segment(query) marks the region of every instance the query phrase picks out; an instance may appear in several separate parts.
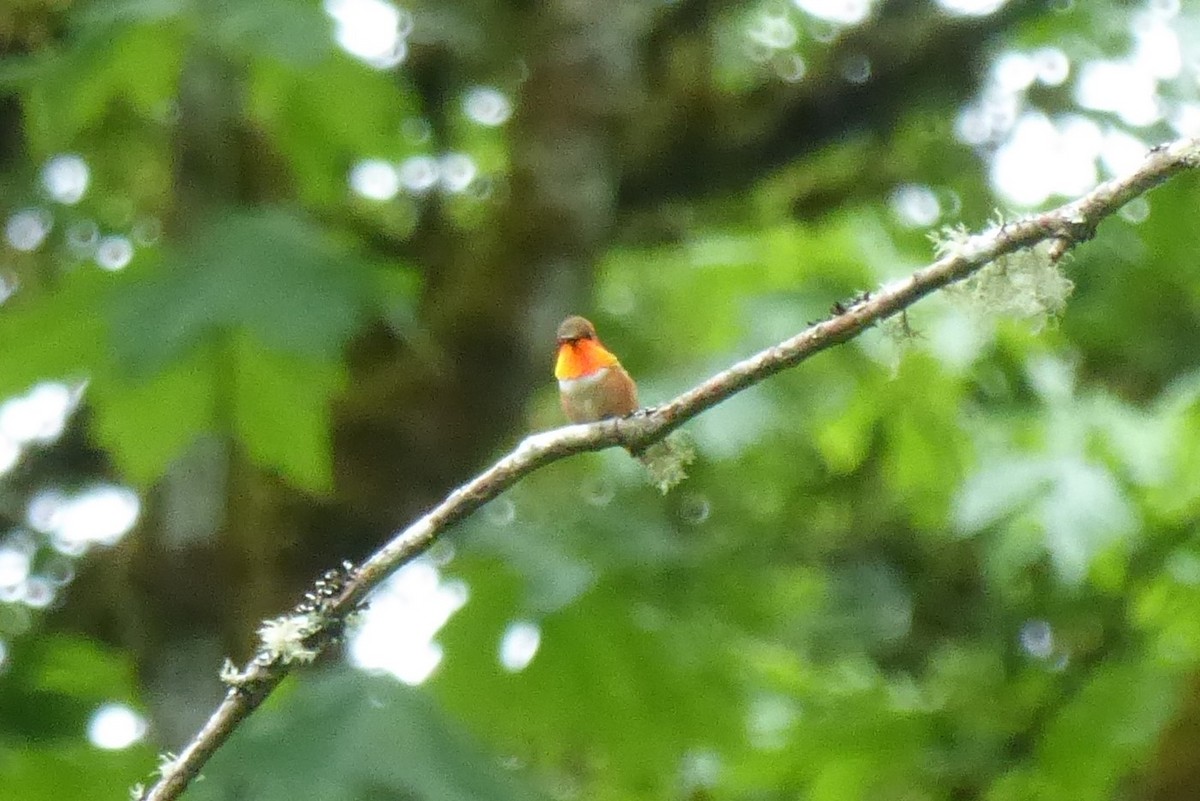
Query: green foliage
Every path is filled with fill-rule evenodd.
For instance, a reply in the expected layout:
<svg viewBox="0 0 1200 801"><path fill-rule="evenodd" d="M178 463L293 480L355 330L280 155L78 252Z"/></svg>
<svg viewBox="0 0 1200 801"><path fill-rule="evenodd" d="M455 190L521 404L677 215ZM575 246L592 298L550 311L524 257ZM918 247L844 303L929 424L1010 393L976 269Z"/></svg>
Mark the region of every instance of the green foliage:
<svg viewBox="0 0 1200 801"><path fill-rule="evenodd" d="M507 772L434 703L425 692L400 686L392 680L362 675L344 668L305 678L302 684L248 723L211 763L204 780L195 784L185 797L190 801L216 800L247 794L264 801L287 801L298 798L322 798L331 801L402 797L456 801L515 801L533 796L516 775Z"/></svg>
<svg viewBox="0 0 1200 801"><path fill-rule="evenodd" d="M9 395L22 391L37 380L50 376L78 380L86 377L93 365L104 362L106 354L107 327L101 312L113 288L111 279L95 271L78 270L64 277L53 291L31 302L11 307L0 318L0 335L7 344L7 357L0 365L0 392Z"/></svg>
<svg viewBox="0 0 1200 801"><path fill-rule="evenodd" d="M625 789L656 796L668 793L681 782L677 767L689 754L732 744L730 736L741 724L729 714L736 708L727 670L729 657L711 641L705 653L689 653L686 642L705 631L698 621L675 620L654 609L630 609L615 586L600 586L588 591L569 607L541 619L544 652L523 672L514 676L502 669L493 654L507 622L504 603L487 583L473 581L479 601L489 607L458 616L443 637L453 658L439 673L433 685L448 708L466 718L504 751L515 750L538 764L549 782L578 783L589 796L619 797ZM577 771L563 772L567 765L578 765Z"/></svg>
<svg viewBox="0 0 1200 801"><path fill-rule="evenodd" d="M87 638L50 634L22 643L13 655L13 666L6 674L0 692L7 710L38 709L39 716L16 714L4 717L4 736L50 741L60 738L69 739L81 732L94 707L105 701L131 702L137 697L134 677L126 655L103 648Z"/></svg>
<svg viewBox="0 0 1200 801"><path fill-rule="evenodd" d="M36 801L93 795L100 787L125 788L146 772L153 763L153 752L145 745L118 752L100 750L81 741L89 718L101 704L114 701L133 703L138 695L128 656L99 647L95 642L81 637L49 634L22 642L10 656L12 665L0 683L0 705L6 710L0 721L0 769L6 793Z"/></svg>
<svg viewBox="0 0 1200 801"><path fill-rule="evenodd" d="M255 120L262 125L288 159L300 180L301 199L317 206L341 204L346 200L346 176L354 161L361 158L400 158L411 148L397 134L405 117L414 113L410 97L397 86L394 78L351 61L348 56L331 54L319 64L299 69L292 65L268 61L257 61L250 85L249 110ZM372 109L375 113L365 114L363 109Z"/></svg>
<svg viewBox="0 0 1200 801"><path fill-rule="evenodd" d="M125 371L135 376L149 374L190 351L214 333L230 329L242 329L268 347L318 359L333 360L362 321L367 299L363 270L327 244L317 229L290 215L271 211L226 214L206 224L175 258L168 258L163 268L121 294L113 304L116 356Z"/></svg>
<svg viewBox="0 0 1200 801"><path fill-rule="evenodd" d="M170 25L110 28L105 36L92 29L61 53L44 56L26 78L36 78L18 82L28 86L26 103L28 134L37 153L48 154L73 146L87 130L99 126L114 110L128 108L146 118L157 119L174 96L183 57L183 41L178 30Z"/></svg>
<svg viewBox="0 0 1200 801"><path fill-rule="evenodd" d="M6 792L30 801L57 801L63 798L95 797L102 792L115 799L128 798L128 790L138 778L147 774L154 761L153 751L146 745L117 752L103 751L90 746L73 743L60 746L29 745L12 751L0 748L0 773L4 776Z"/></svg>
<svg viewBox="0 0 1200 801"><path fill-rule="evenodd" d="M1106 801L1134 797L1172 767L1198 761L1170 735L1172 722L1194 716L1200 657L1200 385L1195 212L1200 184L1192 175L1155 190L1144 206L1105 222L1068 264L1051 265L1042 252L1012 258L916 308L894 328L869 331L710 410L686 428L698 454L687 481L663 498L623 451L583 456L542 469L453 531L433 562L468 589L469 600L437 634L442 663L422 690L343 668L305 677L266 704L204 770L186 798L699 799ZM415 3L412 65L377 71L336 50L321 3L122 1L72 4L52 44L0 62L0 85L18 96L27 158L4 180L4 211L45 206L55 226L41 250L3 253L22 288L0 308L0 397L50 378L86 384L87 433L122 478L149 490L197 438L216 436L293 487L324 495L332 490L332 405L347 395L372 423L394 421L390 402L410 363L389 359L410 344L420 370L454 373L427 321L468 330L475 320L445 320L445 276L468 280L505 262L571 253L571 226L551 216L512 224L505 202L539 180L541 150L523 147L535 124L561 125L561 97L522 96L531 70L547 69L522 5ZM996 212L984 154L1002 143L959 141L960 109L923 97L880 113L879 133L853 133L734 192L588 223L614 236L597 261L593 317L652 405L829 315L831 308L931 260L926 228L960 223L978 232ZM129 657L48 629L0 645L0 786L15 799L95 798L149 776L149 745L111 753L85 745L84 728L99 703L140 700ZM679 101L728 111L730 147L750 141L775 104L870 90L829 64L839 33L791 4L750 4L720 13L710 39L693 32L658 62L625 52L622 70L645 70L645 91L691 64ZM1002 54L1061 46L1075 68L1126 52L1136 10L1116 1L1066 4L1060 13L1010 2L1016 23L995 39ZM346 178L358 161L467 152L489 180L457 196L431 186L380 202L352 195ZM191 202L178 142L210 122L242 151L199 175L234 173L218 203ZM226 67L239 91L205 121L176 117L187 65L207 57ZM1067 85L1033 84L996 117L1037 109L1049 119L1092 120L1101 139L1123 133L1120 117L1077 106ZM89 194L71 207L44 201L36 177L46 158L79 152L92 168ZM114 274L69 247L73 224L137 239L134 262ZM489 82L511 92L518 113L510 127L477 125L458 107L464 89ZM529 341L549 343L542 320L572 292L547 279L496 301L528 309ZM502 642L515 623L537 627L540 648L525 668L501 664ZM893 193L907 183L926 188L938 207L932 226L905 221ZM533 428L560 423L548 366L530 401ZM391 474L396 503L371 519L427 504L434 489ZM777 78L796 55L821 82L794 95ZM7 632L30 627L30 610L2 598ZM237 565L252 578L253 595L278 577L265 564ZM788 46L763 46L763 22L797 34ZM656 122L608 143L635 152ZM540 227L563 239L541 253L526 240ZM146 219L166 230L162 244L131 235ZM99 555L127 562L142 558L141 541ZM583 69L606 45L596 51L545 59ZM444 397L446 405L488 409L491 398ZM513 26L522 47L490 52ZM459 437L414 423L420 438ZM886 35L873 63L889 69ZM269 531L291 548L301 532Z"/></svg>
<svg viewBox="0 0 1200 801"><path fill-rule="evenodd" d="M192 358L179 361L150 378L139 381L115 380L94 385L91 391L97 408L96 435L110 450L125 476L130 480L147 485L157 479L171 462L201 435L216 428L219 390L219 370L235 370L234 364L218 364L216 359L200 351ZM128 447L129 442L137 442L137 447Z"/></svg>
<svg viewBox="0 0 1200 801"><path fill-rule="evenodd" d="M281 472L302 487L321 490L331 483L328 404L344 382L340 353L348 338L360 326L371 303L371 270L332 246L309 224L283 212L228 213L201 230L187 249L117 279L82 266L65 275L54 290L11 310L0 320L14 356L0 367L0 388L11 394L46 376L89 381L99 435L129 479L149 484L202 432L234 436L254 461ZM404 295L393 294L390 304L403 303Z"/></svg>

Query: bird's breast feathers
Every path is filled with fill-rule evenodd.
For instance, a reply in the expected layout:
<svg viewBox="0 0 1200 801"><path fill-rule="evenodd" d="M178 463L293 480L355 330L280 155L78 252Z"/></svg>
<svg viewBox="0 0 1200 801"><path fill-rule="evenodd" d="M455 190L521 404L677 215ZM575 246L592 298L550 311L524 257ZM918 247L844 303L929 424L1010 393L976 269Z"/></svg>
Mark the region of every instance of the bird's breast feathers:
<svg viewBox="0 0 1200 801"><path fill-rule="evenodd" d="M587 374L572 378L561 378L558 382L560 391L573 394L578 393L586 394L597 386L609 373L609 368L604 367Z"/></svg>
<svg viewBox="0 0 1200 801"><path fill-rule="evenodd" d="M610 374L610 369L605 367L575 378L558 379L559 388L565 402L570 403L583 418L595 419L601 416L601 409L605 404L607 394L602 383Z"/></svg>
<svg viewBox="0 0 1200 801"><path fill-rule="evenodd" d="M618 363L592 372L580 377L559 379L560 396L565 415L573 422L587 422L612 417L620 417L631 413L637 409L636 387L628 375Z"/></svg>

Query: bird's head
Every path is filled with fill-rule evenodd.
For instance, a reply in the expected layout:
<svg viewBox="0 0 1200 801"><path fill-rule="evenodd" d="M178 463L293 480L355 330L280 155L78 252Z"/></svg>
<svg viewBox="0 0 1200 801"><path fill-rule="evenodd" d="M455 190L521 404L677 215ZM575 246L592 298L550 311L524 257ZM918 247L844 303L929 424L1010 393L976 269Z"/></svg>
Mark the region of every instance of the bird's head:
<svg viewBox="0 0 1200 801"><path fill-rule="evenodd" d="M580 316L570 316L563 320L557 330L557 356L555 368L555 377L560 380L569 380L585 377L605 368L619 363L617 358L602 345L597 337L595 328L589 320Z"/></svg>

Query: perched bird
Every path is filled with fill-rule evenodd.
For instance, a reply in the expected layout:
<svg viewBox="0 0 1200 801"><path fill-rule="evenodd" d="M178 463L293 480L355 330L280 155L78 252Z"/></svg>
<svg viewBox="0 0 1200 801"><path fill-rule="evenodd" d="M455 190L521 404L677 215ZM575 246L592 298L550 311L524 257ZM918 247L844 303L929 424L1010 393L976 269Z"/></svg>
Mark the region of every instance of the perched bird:
<svg viewBox="0 0 1200 801"><path fill-rule="evenodd" d="M636 385L615 356L602 345L591 322L581 316L571 316L563 320L557 331L557 356L554 373L559 385L562 408L567 418L574 423L591 422L606 418L627 416L638 408Z"/></svg>
<svg viewBox="0 0 1200 801"><path fill-rule="evenodd" d="M575 424L629 415L638 409L636 385L615 356L602 345L591 322L581 316L571 316L562 321L557 332L557 354L555 374L559 384L561 404L567 418ZM647 470L651 480L664 494L686 477L686 468L695 458L695 451L686 440L672 436L643 448L630 448L630 452Z"/></svg>

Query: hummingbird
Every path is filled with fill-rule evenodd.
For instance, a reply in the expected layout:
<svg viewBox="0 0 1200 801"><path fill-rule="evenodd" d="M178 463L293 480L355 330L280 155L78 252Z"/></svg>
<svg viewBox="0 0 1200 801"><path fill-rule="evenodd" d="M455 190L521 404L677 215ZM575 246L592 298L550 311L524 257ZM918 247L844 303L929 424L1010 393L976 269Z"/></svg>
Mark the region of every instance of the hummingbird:
<svg viewBox="0 0 1200 801"><path fill-rule="evenodd" d="M586 423L608 418L629 416L639 408L636 385L614 354L601 345L592 322L580 316L570 316L563 320L557 331L557 352L555 375L559 384L561 405L567 418L574 423ZM652 482L664 495L686 477L686 467L695 459L695 451L687 442L673 436L630 452L646 469Z"/></svg>
<svg viewBox="0 0 1200 801"><path fill-rule="evenodd" d="M574 423L591 422L607 418L628 416L638 408L636 385L614 354L602 346L592 322L580 316L568 316L557 328L557 353L555 373L559 385L561 404L567 418Z"/></svg>

